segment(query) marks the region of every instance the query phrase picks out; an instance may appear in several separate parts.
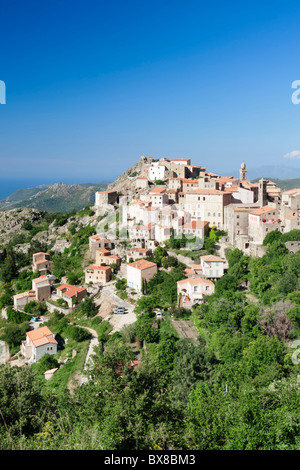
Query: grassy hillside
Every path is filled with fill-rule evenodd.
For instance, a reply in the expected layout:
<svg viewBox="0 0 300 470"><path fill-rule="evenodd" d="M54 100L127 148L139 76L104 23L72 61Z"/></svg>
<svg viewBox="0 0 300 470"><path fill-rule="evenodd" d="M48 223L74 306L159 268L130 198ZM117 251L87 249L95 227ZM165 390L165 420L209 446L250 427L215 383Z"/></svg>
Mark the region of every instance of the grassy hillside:
<svg viewBox="0 0 300 470"><path fill-rule="evenodd" d="M106 188L107 183L92 184L92 183L68 185L64 183L55 183L57 184L46 186L39 186L32 188L18 190L0 202L0 210L4 210L24 207L44 210L47 212L68 212L74 209L79 210L89 205L94 204L95 196L95 192Z"/></svg>
<svg viewBox="0 0 300 470"><path fill-rule="evenodd" d="M274 182L277 186L283 190L287 190L296 188L300 188L300 178L290 179L281 179L265 177L264 178ZM260 178L257 178L251 181L254 183L255 182L258 182Z"/></svg>

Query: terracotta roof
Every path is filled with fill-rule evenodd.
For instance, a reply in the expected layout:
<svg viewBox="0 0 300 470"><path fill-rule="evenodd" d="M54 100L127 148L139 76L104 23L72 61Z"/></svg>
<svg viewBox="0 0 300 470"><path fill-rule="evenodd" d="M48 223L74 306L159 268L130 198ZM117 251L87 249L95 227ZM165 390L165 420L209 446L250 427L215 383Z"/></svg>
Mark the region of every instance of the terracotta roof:
<svg viewBox="0 0 300 470"><path fill-rule="evenodd" d="M241 184L246 186L253 187L259 187L259 183L253 183L247 180L241 180L241 182L240 180Z"/></svg>
<svg viewBox="0 0 300 470"><path fill-rule="evenodd" d="M46 281L44 280L48 280L47 276L45 275L43 275L39 277L32 280L32 281L36 283Z"/></svg>
<svg viewBox="0 0 300 470"><path fill-rule="evenodd" d="M158 193L164 193L166 190L166 188L153 188L150 192L149 194Z"/></svg>
<svg viewBox="0 0 300 470"><path fill-rule="evenodd" d="M245 211L250 212L254 210L256 208L242 207L234 207L233 210L236 211Z"/></svg>
<svg viewBox="0 0 300 470"><path fill-rule="evenodd" d="M233 185L229 186L224 186L223 189L224 191L229 192L238 192L239 186L237 185Z"/></svg>
<svg viewBox="0 0 300 470"><path fill-rule="evenodd" d="M128 264L128 266L129 266L139 270L144 270L152 267L157 266L157 264L149 261L147 260L141 260Z"/></svg>
<svg viewBox="0 0 300 470"><path fill-rule="evenodd" d="M110 266L102 265L90 265L85 268L86 269L92 269L103 270L101 271L106 270L111 270Z"/></svg>
<svg viewBox="0 0 300 470"><path fill-rule="evenodd" d="M200 257L203 261L221 262L225 262L226 261L221 258L217 256L213 255L205 255Z"/></svg>
<svg viewBox="0 0 300 470"><path fill-rule="evenodd" d="M104 254L105 253L110 254L111 252L111 251L104 248L100 248L102 249L97 249L96 252L99 252Z"/></svg>
<svg viewBox="0 0 300 470"><path fill-rule="evenodd" d="M37 265L44 263L49 263L50 260L46 259L43 259L41 260L33 262Z"/></svg>
<svg viewBox="0 0 300 470"><path fill-rule="evenodd" d="M192 220L192 221L181 226L184 228L198 229L203 228L210 223L207 221L196 220Z"/></svg>
<svg viewBox="0 0 300 470"><path fill-rule="evenodd" d="M72 297L76 296L76 293L79 293L87 290L85 289L87 288L74 286L67 284L62 284L61 286L57 287L57 290L62 290L67 289L65 290L67 291L62 294L68 297Z"/></svg>
<svg viewBox="0 0 300 470"><path fill-rule="evenodd" d="M137 199L138 200L133 200L135 201L130 202L130 205L138 204L139 205L143 205L147 202L145 201L144 201Z"/></svg>
<svg viewBox="0 0 300 470"><path fill-rule="evenodd" d="M115 193L117 192L113 190L104 190L102 191L97 191L98 194Z"/></svg>
<svg viewBox="0 0 300 470"><path fill-rule="evenodd" d="M186 275L193 274L194 274L194 270L191 268L186 268L184 272L185 272Z"/></svg>
<svg viewBox="0 0 300 470"><path fill-rule="evenodd" d="M275 211L275 208L268 206L263 206L265 207L255 209L251 211L251 214L257 215L261 215L265 213L272 212L270 211Z"/></svg>
<svg viewBox="0 0 300 470"><path fill-rule="evenodd" d="M104 238L100 235L93 235L89 237L89 239L101 241L110 242L110 240L106 238Z"/></svg>
<svg viewBox="0 0 300 470"><path fill-rule="evenodd" d="M225 182L233 180L238 180L232 176L220 176L217 180L217 181L222 183Z"/></svg>
<svg viewBox="0 0 300 470"><path fill-rule="evenodd" d="M39 339L46 336L46 337L50 336L54 335L53 334L47 326L44 326L39 328L26 332L26 334L32 341L35 340Z"/></svg>
<svg viewBox="0 0 300 470"><path fill-rule="evenodd" d="M35 291L30 290L30 291L23 292L15 295L13 297L16 299L18 299L26 297L35 297Z"/></svg>
<svg viewBox="0 0 300 470"><path fill-rule="evenodd" d="M200 283L206 283L204 284L214 285L214 283L206 278L199 277L197 278L192 278L184 279L180 281L177 281L177 284L182 285L186 283L193 285Z"/></svg>
<svg viewBox="0 0 300 470"><path fill-rule="evenodd" d="M58 344L56 340L52 337L50 337L44 336L46 337L39 338L35 340L32 340L33 345L36 347L42 346L42 345L50 343L54 344Z"/></svg>

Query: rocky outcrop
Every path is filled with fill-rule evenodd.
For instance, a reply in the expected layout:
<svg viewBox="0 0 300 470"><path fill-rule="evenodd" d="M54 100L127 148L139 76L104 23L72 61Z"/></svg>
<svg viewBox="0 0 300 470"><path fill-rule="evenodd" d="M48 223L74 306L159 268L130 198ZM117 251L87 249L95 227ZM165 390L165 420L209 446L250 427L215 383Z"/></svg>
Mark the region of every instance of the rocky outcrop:
<svg viewBox="0 0 300 470"><path fill-rule="evenodd" d="M149 164L155 160L154 158L150 157L141 156L139 161L134 165L128 169L122 174L112 183L108 185L107 189L116 191L122 194L130 195L134 195L138 192L135 189L135 181L136 177L140 175L142 170L143 166Z"/></svg>
<svg viewBox="0 0 300 470"><path fill-rule="evenodd" d="M0 244L4 244L11 239L12 236L15 235L20 234L22 230L22 227L26 221L27 222L34 223L39 221L43 216L45 214L43 210L24 208L22 209L14 209L5 211L0 213Z"/></svg>

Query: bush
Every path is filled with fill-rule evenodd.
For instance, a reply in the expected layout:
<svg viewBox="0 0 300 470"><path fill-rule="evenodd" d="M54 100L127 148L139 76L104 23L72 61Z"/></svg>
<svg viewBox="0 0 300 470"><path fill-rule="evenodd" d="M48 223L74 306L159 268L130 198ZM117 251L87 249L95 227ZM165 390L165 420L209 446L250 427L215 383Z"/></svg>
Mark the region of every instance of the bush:
<svg viewBox="0 0 300 470"><path fill-rule="evenodd" d="M25 340L26 336L26 332L28 328L28 323L24 323L20 325L9 325L5 328L4 333L4 335L0 338L4 341L8 343L9 347L14 349L18 346L20 346L23 340Z"/></svg>
<svg viewBox="0 0 300 470"><path fill-rule="evenodd" d="M64 329L63 334L66 336L71 338L72 339L77 342L81 342L86 340L90 338L90 333L86 330L82 328L75 326L71 326L71 325Z"/></svg>

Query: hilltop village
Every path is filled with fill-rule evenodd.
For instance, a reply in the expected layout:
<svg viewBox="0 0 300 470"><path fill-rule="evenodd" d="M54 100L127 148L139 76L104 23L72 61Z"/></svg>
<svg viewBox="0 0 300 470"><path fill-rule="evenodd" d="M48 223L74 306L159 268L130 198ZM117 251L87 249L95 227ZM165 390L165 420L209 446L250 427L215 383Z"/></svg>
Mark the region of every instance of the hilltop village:
<svg viewBox="0 0 300 470"><path fill-rule="evenodd" d="M132 294L139 298L147 291L147 283L156 276L161 267L153 255L161 249L171 266L175 259L185 262L184 278L176 281L177 303L179 308L191 309L193 305L202 303L215 292L215 284L226 272L228 264L225 254L227 247L237 248L247 255L261 258L267 250L264 241L267 234L275 230L285 233L299 228L300 189L282 191L273 182L262 178L256 183L251 183L247 178L246 163L241 164L239 178L211 173L201 166L193 166L190 159L159 159L141 157L139 164L128 172L125 177L117 179L112 188L95 192L94 218L92 218L93 234L89 236L88 254L91 262L84 267L84 282L80 285L72 285L65 276L58 280L52 272L53 263L49 253L37 252L32 255L32 271L37 274L32 280L31 289L13 295L13 310L23 311L27 304L34 302L47 302L47 307L50 312L57 310L67 314L73 312L80 303L91 294L99 293L104 286L115 288L116 279ZM49 328L27 332L21 348L26 363L36 362L44 353L56 354L58 344ZM292 253L298 249L298 243L287 242ZM212 249L208 248L207 241L218 240ZM111 305L122 310L122 300ZM135 321L137 317L133 314L128 322Z"/></svg>

